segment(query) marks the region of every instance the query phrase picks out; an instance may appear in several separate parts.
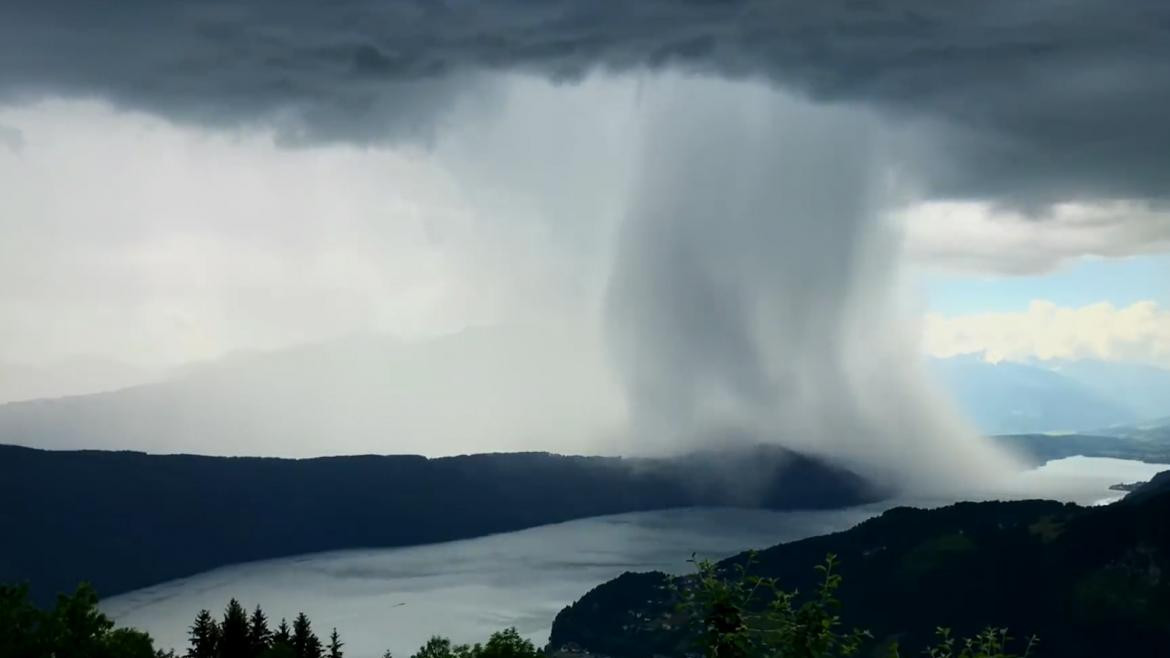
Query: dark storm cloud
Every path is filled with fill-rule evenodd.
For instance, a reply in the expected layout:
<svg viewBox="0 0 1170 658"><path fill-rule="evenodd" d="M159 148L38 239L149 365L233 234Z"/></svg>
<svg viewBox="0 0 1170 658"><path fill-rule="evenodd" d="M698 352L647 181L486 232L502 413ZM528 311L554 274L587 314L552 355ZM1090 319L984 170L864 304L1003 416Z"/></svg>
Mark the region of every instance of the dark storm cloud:
<svg viewBox="0 0 1170 658"><path fill-rule="evenodd" d="M1159 197L1170 191L1170 132L1164 120L1170 105L1170 6L1161 0L992 0L977 2L826 0L600 2L581 0L449 2L118 2L8 0L0 9L0 93L12 98L44 94L97 95L129 107L222 126L274 123L290 141L343 140L361 142L429 136L447 108L466 96L490 94L483 71L517 70L570 80L597 68L673 67L734 76L764 76L822 99L876 104L896 115L923 116L940 122L938 137L922 157L935 196L994 197L1023 205L1073 197Z"/></svg>

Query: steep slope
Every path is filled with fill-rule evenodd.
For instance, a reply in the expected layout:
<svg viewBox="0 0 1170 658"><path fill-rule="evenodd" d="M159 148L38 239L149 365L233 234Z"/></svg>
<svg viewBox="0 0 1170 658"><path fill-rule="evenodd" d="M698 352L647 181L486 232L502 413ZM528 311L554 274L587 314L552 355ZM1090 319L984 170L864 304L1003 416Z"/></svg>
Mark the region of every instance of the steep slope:
<svg viewBox="0 0 1170 658"><path fill-rule="evenodd" d="M786 509L839 507L875 500L879 494L857 476L817 460L779 449L754 449L727 456L699 454L673 459L632 459L560 456L542 453L487 454L435 459L412 456L359 456L301 460L150 455L128 452L52 452L0 445L0 526L7 534L0 546L0 582L29 581L39 601L88 579L105 596L235 562L345 548L407 545L458 539L596 515L687 506L739 505Z"/></svg>
<svg viewBox="0 0 1170 658"><path fill-rule="evenodd" d="M846 624L870 629L878 639L900 638L904 655L914 655L940 625L967 634L988 625L1010 628L1016 636L1036 633L1041 639L1041 655L1074 658L1108 656L1147 657L1164 656L1170 644L1170 515L1170 492L1162 488L1104 508L1086 508L1046 501L963 503L932 510L897 508L842 533L780 545L760 553L754 572L779 577L787 586L810 592L817 576L812 569L828 553L839 554L845 583L840 591ZM609 656L681 655L693 644L674 615L674 599L664 574L627 574L592 591L557 616L551 636L552 648L574 646ZM743 555L722 564L743 563Z"/></svg>

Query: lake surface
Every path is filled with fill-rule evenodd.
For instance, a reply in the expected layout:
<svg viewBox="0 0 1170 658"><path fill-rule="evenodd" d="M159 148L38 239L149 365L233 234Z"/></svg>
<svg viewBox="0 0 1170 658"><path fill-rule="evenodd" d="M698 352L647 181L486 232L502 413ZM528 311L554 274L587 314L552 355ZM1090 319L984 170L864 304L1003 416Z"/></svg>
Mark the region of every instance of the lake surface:
<svg viewBox="0 0 1170 658"><path fill-rule="evenodd" d="M690 509L637 513L587 519L468 540L404 548L341 551L235 565L132 592L102 601L102 609L122 624L148 631L162 648L186 649L187 629L200 608L220 612L230 597L236 597L248 608L260 603L275 627L282 616L290 619L301 609L309 615L322 638L335 626L340 630L348 658L380 658L387 649L399 658L406 658L433 634L443 634L457 641L479 641L503 627L514 626L539 645L545 644L555 613L593 587L626 571L660 570L685 574L691 554L716 558L784 542L846 529L895 503L809 513L729 509ZM1123 495L1107 489L1113 483L1145 480L1169 466L1110 459L1076 457L1055 461L1025 474L1002 497L1048 497L1088 504L1107 502ZM947 501L918 501L920 505Z"/></svg>

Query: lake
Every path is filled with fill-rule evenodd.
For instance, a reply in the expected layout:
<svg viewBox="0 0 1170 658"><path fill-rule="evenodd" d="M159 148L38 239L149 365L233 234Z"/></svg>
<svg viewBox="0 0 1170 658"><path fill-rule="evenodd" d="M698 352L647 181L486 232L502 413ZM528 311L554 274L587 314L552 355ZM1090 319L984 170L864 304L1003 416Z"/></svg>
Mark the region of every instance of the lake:
<svg viewBox="0 0 1170 658"><path fill-rule="evenodd" d="M658 570L687 573L692 552L702 557L724 557L741 551L846 529L896 503L887 503L831 511L795 512L731 509L689 509L636 513L586 519L462 541L402 548L339 551L235 565L102 600L101 608L121 624L147 630L162 648L186 649L186 633L196 613L204 607L219 614L231 596L250 608L260 603L273 625L304 610L323 639L334 626L340 630L348 658L380 658L387 649L399 658L406 658L433 634L443 634L458 642L483 640L493 631L512 625L539 645L545 643L556 612L595 586L626 571ZM1146 479L1169 466L1110 459L1076 457L1055 461L1025 473L1002 497L1047 497L1094 505L1119 498L1122 494L1107 490L1110 484ZM947 501L914 501L927 506Z"/></svg>

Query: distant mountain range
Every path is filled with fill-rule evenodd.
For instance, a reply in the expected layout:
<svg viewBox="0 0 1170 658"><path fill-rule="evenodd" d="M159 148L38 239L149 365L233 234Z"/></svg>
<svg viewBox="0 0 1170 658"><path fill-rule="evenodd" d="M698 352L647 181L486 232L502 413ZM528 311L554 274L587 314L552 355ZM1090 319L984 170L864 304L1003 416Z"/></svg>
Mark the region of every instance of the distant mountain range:
<svg viewBox="0 0 1170 658"><path fill-rule="evenodd" d="M8 402L99 393L162 380L168 375L165 371L138 367L120 362L90 357L75 357L41 365L37 365L0 361L0 404Z"/></svg>
<svg viewBox="0 0 1170 658"><path fill-rule="evenodd" d="M309 459L233 458L92 451L47 451L0 445L0 526L6 534L0 545L0 583L29 581L36 599L42 602L87 580L106 596L233 563L336 549L411 545L466 538L598 515L691 506L756 506L774 509L841 508L878 499L883 494L850 471L776 447L658 459L567 457L541 453L486 454L434 459L412 456L358 456Z"/></svg>
<svg viewBox="0 0 1170 658"><path fill-rule="evenodd" d="M1170 414L1170 370L1152 366L1098 361L1051 361L1028 364L1003 362L991 364L979 356L960 356L947 359L931 359L931 368L943 386L952 392L959 407L980 430L987 434L1058 432L1086 432L1118 425L1133 425Z"/></svg>
<svg viewBox="0 0 1170 658"><path fill-rule="evenodd" d="M904 656L918 655L940 625L964 637L988 626L1008 629L1013 638L1040 637L1035 655L1065 658L1098 658L1104 656L1161 658L1170 646L1170 473L1165 473L1118 503L1095 509L1048 501L961 503L933 510L896 508L844 532L776 546L761 552L750 574L777 577L786 589L815 593L818 575L812 568L832 552L840 558L843 628L861 627L874 633L876 645L897 638ZM556 616L549 643L554 655L587 653L620 658L695 654L691 626L675 605L687 582L659 573L627 573L592 590ZM724 574L748 559L743 554L721 564Z"/></svg>
<svg viewBox="0 0 1170 658"><path fill-rule="evenodd" d="M946 359L933 359L930 366L941 382L953 392L957 405L977 427L1032 465L1077 455L1129 459L1154 463L1170 463L1170 382L1170 370L1150 366L1096 361L1057 361L1031 364L986 362L981 356L963 356Z"/></svg>

